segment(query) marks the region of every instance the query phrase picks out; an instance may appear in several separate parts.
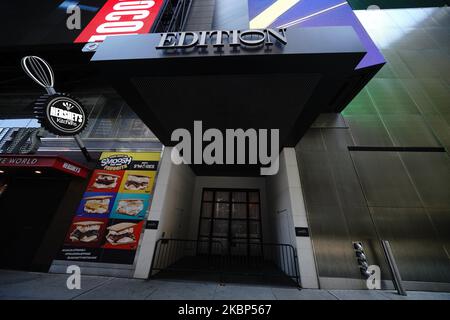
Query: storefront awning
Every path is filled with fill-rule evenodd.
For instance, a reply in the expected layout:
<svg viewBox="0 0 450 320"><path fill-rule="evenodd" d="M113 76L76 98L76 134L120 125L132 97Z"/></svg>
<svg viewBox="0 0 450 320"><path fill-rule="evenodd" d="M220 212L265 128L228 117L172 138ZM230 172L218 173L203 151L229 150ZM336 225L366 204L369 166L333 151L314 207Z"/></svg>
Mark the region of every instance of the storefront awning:
<svg viewBox="0 0 450 320"><path fill-rule="evenodd" d="M77 177L86 178L89 172L89 169L69 159L60 156L44 155L20 155L8 154L6 155L0 155L0 169L5 172L9 170L28 169L48 169L53 171L57 171Z"/></svg>
<svg viewBox="0 0 450 320"><path fill-rule="evenodd" d="M133 35L122 37L109 37L98 47L91 60L103 72L105 77L165 146L172 146L176 144L171 138L171 134L178 128L186 129L194 136L194 121L201 120L204 130L213 128L225 133L227 129L279 129L280 147L294 147L320 113L340 112L380 68L382 64L355 70L367 52L358 35L352 27L334 27L288 28L284 33L282 29L271 30L223 31L227 36L218 37L217 31L207 31ZM198 175L252 175L246 166L234 167L230 165L192 165Z"/></svg>

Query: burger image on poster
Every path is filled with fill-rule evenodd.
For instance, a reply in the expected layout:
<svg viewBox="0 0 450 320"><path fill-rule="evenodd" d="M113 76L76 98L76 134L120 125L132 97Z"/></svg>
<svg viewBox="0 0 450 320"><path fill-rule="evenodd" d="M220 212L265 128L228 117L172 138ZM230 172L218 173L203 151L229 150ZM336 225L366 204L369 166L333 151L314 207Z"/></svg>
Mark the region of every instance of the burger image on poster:
<svg viewBox="0 0 450 320"><path fill-rule="evenodd" d="M109 232L106 237L106 239L110 244L115 245L128 244L135 243L136 239L134 235L134 228L136 225L135 223L123 222L108 227Z"/></svg>
<svg viewBox="0 0 450 320"><path fill-rule="evenodd" d="M69 237L71 241L76 242L85 242L85 243L89 242L98 241L99 231L103 223L99 221L81 221L73 224L75 228L71 233Z"/></svg>

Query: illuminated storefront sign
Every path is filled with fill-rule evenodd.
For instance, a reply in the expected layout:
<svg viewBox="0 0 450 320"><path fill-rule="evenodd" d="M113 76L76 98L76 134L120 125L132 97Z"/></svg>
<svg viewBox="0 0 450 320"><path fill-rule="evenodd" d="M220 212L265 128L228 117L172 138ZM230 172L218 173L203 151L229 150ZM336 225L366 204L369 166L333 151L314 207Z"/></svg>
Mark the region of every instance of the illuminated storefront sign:
<svg viewBox="0 0 450 320"><path fill-rule="evenodd" d="M0 156L0 167L2 170L21 169L49 169L64 172L72 175L77 177L86 178L89 172L88 169L70 160L63 157L58 156L36 155L5 155Z"/></svg>
<svg viewBox="0 0 450 320"><path fill-rule="evenodd" d="M75 40L76 43L97 42L103 41L107 36L111 36L137 34L148 33L153 25L164 3L164 0L142 1L109 0L102 8Z"/></svg>

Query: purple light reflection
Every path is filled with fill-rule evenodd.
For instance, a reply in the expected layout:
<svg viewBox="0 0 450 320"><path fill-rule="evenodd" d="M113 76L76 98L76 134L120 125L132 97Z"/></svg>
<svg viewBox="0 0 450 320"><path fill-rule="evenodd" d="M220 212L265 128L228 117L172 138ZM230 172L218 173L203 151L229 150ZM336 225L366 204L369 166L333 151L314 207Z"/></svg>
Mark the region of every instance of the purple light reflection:
<svg viewBox="0 0 450 320"><path fill-rule="evenodd" d="M352 26L357 33L366 49L367 53L356 68L358 69L384 63L384 58L346 1L340 0L301 0L288 10L264 27L307 27L330 26ZM273 4L279 0L248 0L250 21Z"/></svg>

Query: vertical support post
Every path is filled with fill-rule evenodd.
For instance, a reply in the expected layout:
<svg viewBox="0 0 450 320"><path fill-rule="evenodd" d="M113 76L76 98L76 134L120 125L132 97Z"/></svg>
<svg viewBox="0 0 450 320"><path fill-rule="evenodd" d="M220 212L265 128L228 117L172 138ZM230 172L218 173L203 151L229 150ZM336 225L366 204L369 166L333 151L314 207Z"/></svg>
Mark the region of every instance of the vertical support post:
<svg viewBox="0 0 450 320"><path fill-rule="evenodd" d="M389 241L385 240L381 240L382 247L388 264L390 269L394 285L399 295L406 296L407 296L407 294L403 287L402 282L401 276L400 274L394 257L392 251Z"/></svg>
<svg viewBox="0 0 450 320"><path fill-rule="evenodd" d="M83 142L78 134L74 136L74 138L77 144L84 156L88 162L92 161L92 159L88 151Z"/></svg>

